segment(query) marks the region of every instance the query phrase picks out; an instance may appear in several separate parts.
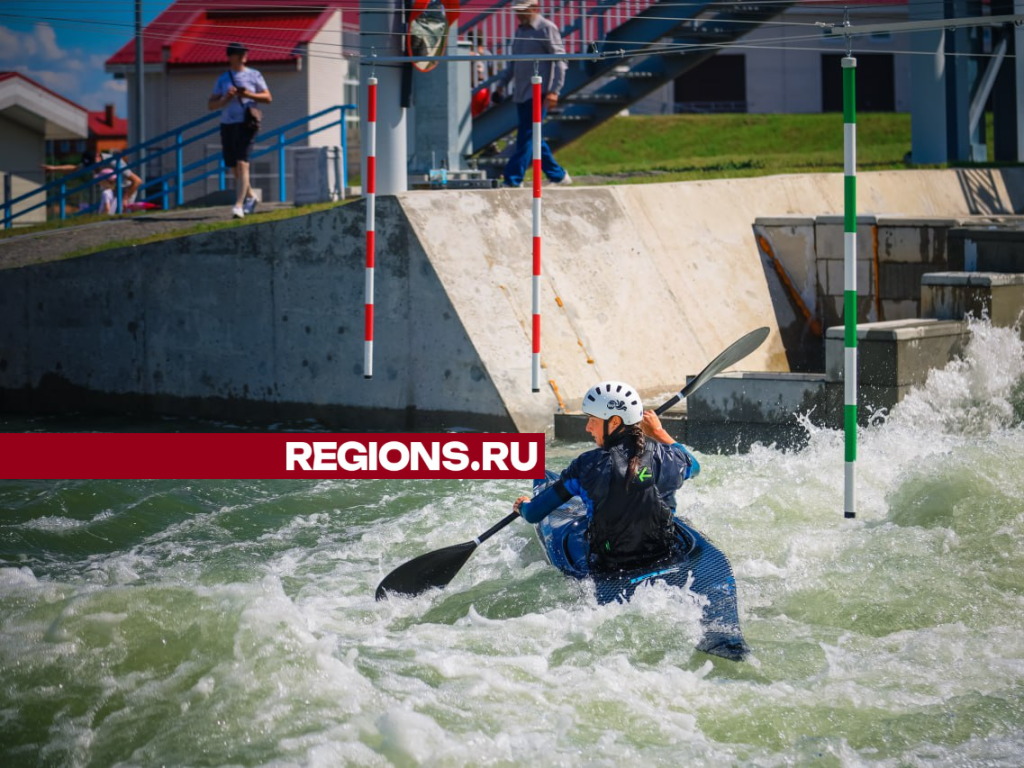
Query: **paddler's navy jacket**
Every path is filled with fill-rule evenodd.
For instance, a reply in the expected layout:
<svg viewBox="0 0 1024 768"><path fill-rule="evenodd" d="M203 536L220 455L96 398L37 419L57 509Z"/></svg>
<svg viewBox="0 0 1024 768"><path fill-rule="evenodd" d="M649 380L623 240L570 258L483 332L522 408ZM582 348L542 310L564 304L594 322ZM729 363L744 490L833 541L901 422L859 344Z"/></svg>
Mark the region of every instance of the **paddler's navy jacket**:
<svg viewBox="0 0 1024 768"><path fill-rule="evenodd" d="M587 530L592 566L625 568L650 562L671 553L675 539L672 518L675 506L675 493L684 481L697 475L700 470L697 460L679 443L667 445L648 439L637 471L627 489L626 478L629 464L630 448L623 442L624 432L609 437L606 446L589 451L576 458L561 474L560 478L520 508L521 516L530 523L536 523L574 496L579 496L586 505L589 522Z"/></svg>

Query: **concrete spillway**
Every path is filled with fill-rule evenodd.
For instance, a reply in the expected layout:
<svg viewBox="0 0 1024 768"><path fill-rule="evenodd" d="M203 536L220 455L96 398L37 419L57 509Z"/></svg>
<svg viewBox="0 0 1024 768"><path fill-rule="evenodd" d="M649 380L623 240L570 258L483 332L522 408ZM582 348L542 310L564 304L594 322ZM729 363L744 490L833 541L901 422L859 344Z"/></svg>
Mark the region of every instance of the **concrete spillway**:
<svg viewBox="0 0 1024 768"><path fill-rule="evenodd" d="M234 418L317 418L340 428L428 429L458 425L534 431L549 429L558 403L553 386L530 392L530 191L409 192L378 202L375 378L362 378L363 206L359 203L302 216L0 272L0 409L56 410L99 407ZM758 216L841 212L842 175L818 175L546 191L544 200L543 373L571 407L598 378L624 378L649 395L674 390L735 338L760 325L774 329L766 344L740 365L744 370L787 371L770 285L750 226ZM863 173L859 191L864 210L915 215L1014 214L1020 207L1021 174L1016 171Z"/></svg>

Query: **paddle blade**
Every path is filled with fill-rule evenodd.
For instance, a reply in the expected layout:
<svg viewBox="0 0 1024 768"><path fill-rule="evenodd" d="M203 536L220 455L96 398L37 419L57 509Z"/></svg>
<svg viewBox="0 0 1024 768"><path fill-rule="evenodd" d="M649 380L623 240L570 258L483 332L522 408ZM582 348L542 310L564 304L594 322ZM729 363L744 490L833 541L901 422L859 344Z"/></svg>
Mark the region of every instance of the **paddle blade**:
<svg viewBox="0 0 1024 768"><path fill-rule="evenodd" d="M761 345L768 336L770 331L769 327L762 327L750 332L735 342L713 360L692 380L677 394L656 409L655 413L659 416L681 400L689 396L715 376L746 357Z"/></svg>
<svg viewBox="0 0 1024 768"><path fill-rule="evenodd" d="M382 600L390 593L412 596L420 594L432 588L443 588L451 581L479 545L475 542L467 542L427 553L405 563L388 574L379 585L376 591L376 600Z"/></svg>

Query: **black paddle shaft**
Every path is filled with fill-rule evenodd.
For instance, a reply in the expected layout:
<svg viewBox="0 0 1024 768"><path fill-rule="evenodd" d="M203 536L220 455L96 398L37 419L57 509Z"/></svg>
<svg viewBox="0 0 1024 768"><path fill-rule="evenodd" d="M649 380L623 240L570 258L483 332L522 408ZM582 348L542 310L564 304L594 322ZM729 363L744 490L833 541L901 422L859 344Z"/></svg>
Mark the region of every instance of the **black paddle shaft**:
<svg viewBox="0 0 1024 768"><path fill-rule="evenodd" d="M769 327L761 327L745 335L731 345L713 360L693 379L675 395L655 410L656 415L661 415L680 401L692 394L714 376L743 359L759 347L768 336L770 331Z"/></svg>

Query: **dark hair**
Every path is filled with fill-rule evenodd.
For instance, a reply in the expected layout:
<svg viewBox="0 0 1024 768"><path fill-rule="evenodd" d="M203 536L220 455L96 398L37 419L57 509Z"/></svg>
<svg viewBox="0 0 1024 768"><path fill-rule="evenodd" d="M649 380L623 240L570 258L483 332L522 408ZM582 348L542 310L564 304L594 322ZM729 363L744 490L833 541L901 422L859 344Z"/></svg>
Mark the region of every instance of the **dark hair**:
<svg viewBox="0 0 1024 768"><path fill-rule="evenodd" d="M627 491L630 486L634 477L639 470L641 458L645 448L646 440L641 424L639 423L623 428L627 431L626 437L631 443L631 455L628 467L626 481L626 485Z"/></svg>

